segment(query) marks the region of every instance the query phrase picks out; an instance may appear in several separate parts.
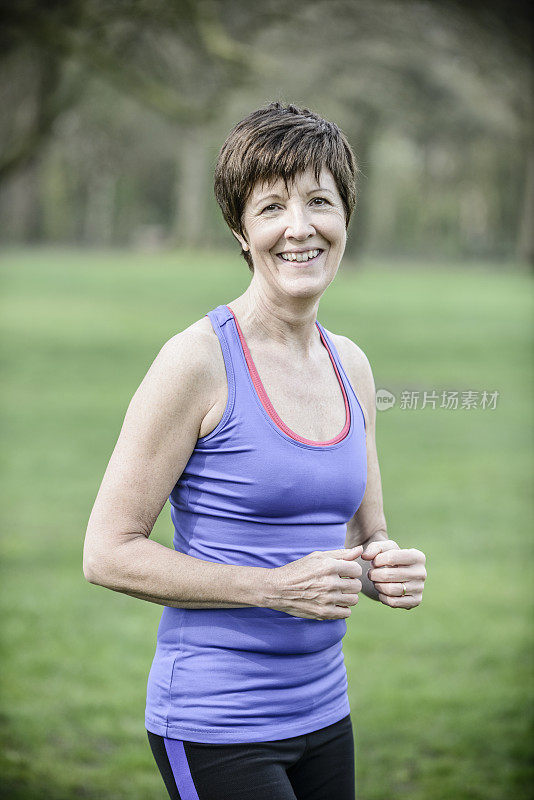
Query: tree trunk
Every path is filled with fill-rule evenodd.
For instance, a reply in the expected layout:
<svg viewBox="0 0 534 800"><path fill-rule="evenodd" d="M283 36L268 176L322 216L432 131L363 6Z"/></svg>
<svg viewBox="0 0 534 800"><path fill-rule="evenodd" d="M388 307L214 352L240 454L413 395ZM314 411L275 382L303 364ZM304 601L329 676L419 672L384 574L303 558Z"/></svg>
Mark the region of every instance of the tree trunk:
<svg viewBox="0 0 534 800"><path fill-rule="evenodd" d="M528 153L526 163L524 188L520 222L518 235L517 254L519 260L534 267L534 155L534 150L531 145Z"/></svg>
<svg viewBox="0 0 534 800"><path fill-rule="evenodd" d="M115 175L102 173L94 173L88 181L87 198L84 220L83 239L87 244L107 245L111 243L113 235L113 221L115 204L116 180Z"/></svg>
<svg viewBox="0 0 534 800"><path fill-rule="evenodd" d="M0 201L1 211L1 218L0 223L5 240L11 243L35 243L40 241L42 232L42 222L39 198L39 183L40 166L34 157L26 161L25 168L11 175L10 179L2 183L2 189Z"/></svg>
<svg viewBox="0 0 534 800"><path fill-rule="evenodd" d="M204 127L191 126L187 128L181 128L179 134L180 140L177 155L177 165L175 191L175 215L173 229L173 237L176 243L185 246L193 246L202 245L206 240L206 205L208 188L208 153L206 139L206 133Z"/></svg>
<svg viewBox="0 0 534 800"><path fill-rule="evenodd" d="M372 178L371 173L372 168L371 159L372 146L377 130L378 115L371 113L366 113L357 127L349 133L349 141L353 144L358 166L362 173L357 179L357 200L351 223L351 232L347 247L347 254L350 258L357 259L366 249L369 221L369 211L370 205L368 199Z"/></svg>

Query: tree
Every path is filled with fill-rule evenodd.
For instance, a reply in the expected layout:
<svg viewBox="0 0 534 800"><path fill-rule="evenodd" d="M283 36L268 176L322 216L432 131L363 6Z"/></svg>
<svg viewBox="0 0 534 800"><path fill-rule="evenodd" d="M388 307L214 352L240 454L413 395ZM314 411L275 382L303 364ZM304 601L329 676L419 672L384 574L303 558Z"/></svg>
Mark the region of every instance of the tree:
<svg viewBox="0 0 534 800"><path fill-rule="evenodd" d="M235 85L247 71L250 54L247 48L229 38L220 22L215 3L191 0L158 1L148 4L142 0L105 4L96 0L23 0L17 3L4 3L0 9L1 32L0 39L1 64L4 74L2 89L14 104L24 102L24 110L4 120L1 136L0 181L34 157L51 132L54 122L80 98L85 83L90 75L95 75L171 120L189 125L203 123L214 115L219 104L221 87L228 84Z"/></svg>

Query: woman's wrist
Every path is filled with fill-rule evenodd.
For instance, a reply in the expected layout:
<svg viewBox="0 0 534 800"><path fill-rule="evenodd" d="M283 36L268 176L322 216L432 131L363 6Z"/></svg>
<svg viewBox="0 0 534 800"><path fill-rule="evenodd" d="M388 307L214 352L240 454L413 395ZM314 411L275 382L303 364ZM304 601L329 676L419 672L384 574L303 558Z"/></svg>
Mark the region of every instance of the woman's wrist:
<svg viewBox="0 0 534 800"><path fill-rule="evenodd" d="M273 608L271 604L274 599L274 569L261 567L235 567L235 596L236 602L243 602L250 606L269 608Z"/></svg>

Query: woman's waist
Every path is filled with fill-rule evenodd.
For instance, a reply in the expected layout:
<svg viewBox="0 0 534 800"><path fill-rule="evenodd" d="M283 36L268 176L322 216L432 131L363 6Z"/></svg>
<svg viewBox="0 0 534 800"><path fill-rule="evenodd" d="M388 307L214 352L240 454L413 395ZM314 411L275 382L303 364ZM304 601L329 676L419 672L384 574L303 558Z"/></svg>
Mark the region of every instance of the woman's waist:
<svg viewBox="0 0 534 800"><path fill-rule="evenodd" d="M330 648L340 643L346 632L346 619L319 620L296 617L274 609L258 607L250 607L231 609L185 609L165 607L158 631L158 647L161 651L170 650L189 658L197 656L204 657L207 652L214 656L218 650L234 650L240 652L277 655L314 653Z"/></svg>
<svg viewBox="0 0 534 800"><path fill-rule="evenodd" d="M175 519L174 549L198 559L221 564L275 568L297 560L316 550L331 550L345 547L347 527L345 523L314 525L261 525L252 523L236 525L234 520L196 519L194 525L189 524L190 520Z"/></svg>

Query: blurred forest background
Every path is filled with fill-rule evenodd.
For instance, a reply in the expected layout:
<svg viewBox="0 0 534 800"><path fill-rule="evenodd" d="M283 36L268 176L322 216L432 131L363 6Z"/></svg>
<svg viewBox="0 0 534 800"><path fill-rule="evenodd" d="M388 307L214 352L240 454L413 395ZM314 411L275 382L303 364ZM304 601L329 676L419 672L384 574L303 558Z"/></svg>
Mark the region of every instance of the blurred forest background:
<svg viewBox="0 0 534 800"><path fill-rule="evenodd" d="M48 243L89 247L126 247L153 252L183 246L236 247L221 218L211 188L213 168L221 144L234 123L251 110L275 99L308 106L341 125L354 148L361 168L359 200L347 252L353 262L359 254L391 257L458 260L466 264L479 259L524 265L533 262L534 158L532 131L532 25L528 4L491 0L424 2L409 0L263 0L258 4L241 0L22 0L2 6L0 99L4 111L0 119L0 239L8 245Z"/></svg>
<svg viewBox="0 0 534 800"><path fill-rule="evenodd" d="M309 107L341 125L360 160L359 195L341 271L321 300L319 319L327 329L353 338L369 357L378 389L494 391L500 395L495 409L393 408L377 416L377 440L389 535L404 547L417 547L427 554L428 577L422 607L407 615L362 598L343 641L355 733L358 800L532 800L533 658L533 427L532 288L534 192L532 21L527 5L514 0L249 0L0 0L0 369L1 373L0 600L2 664L0 710L0 800L156 800L167 796L143 730L145 692L162 606L88 584L82 573L82 548L89 514L131 398L163 343L214 308L245 292L251 276L213 198L212 175L219 149L232 126L250 111L276 99ZM152 539L172 548L172 526L167 503L152 531Z"/></svg>

